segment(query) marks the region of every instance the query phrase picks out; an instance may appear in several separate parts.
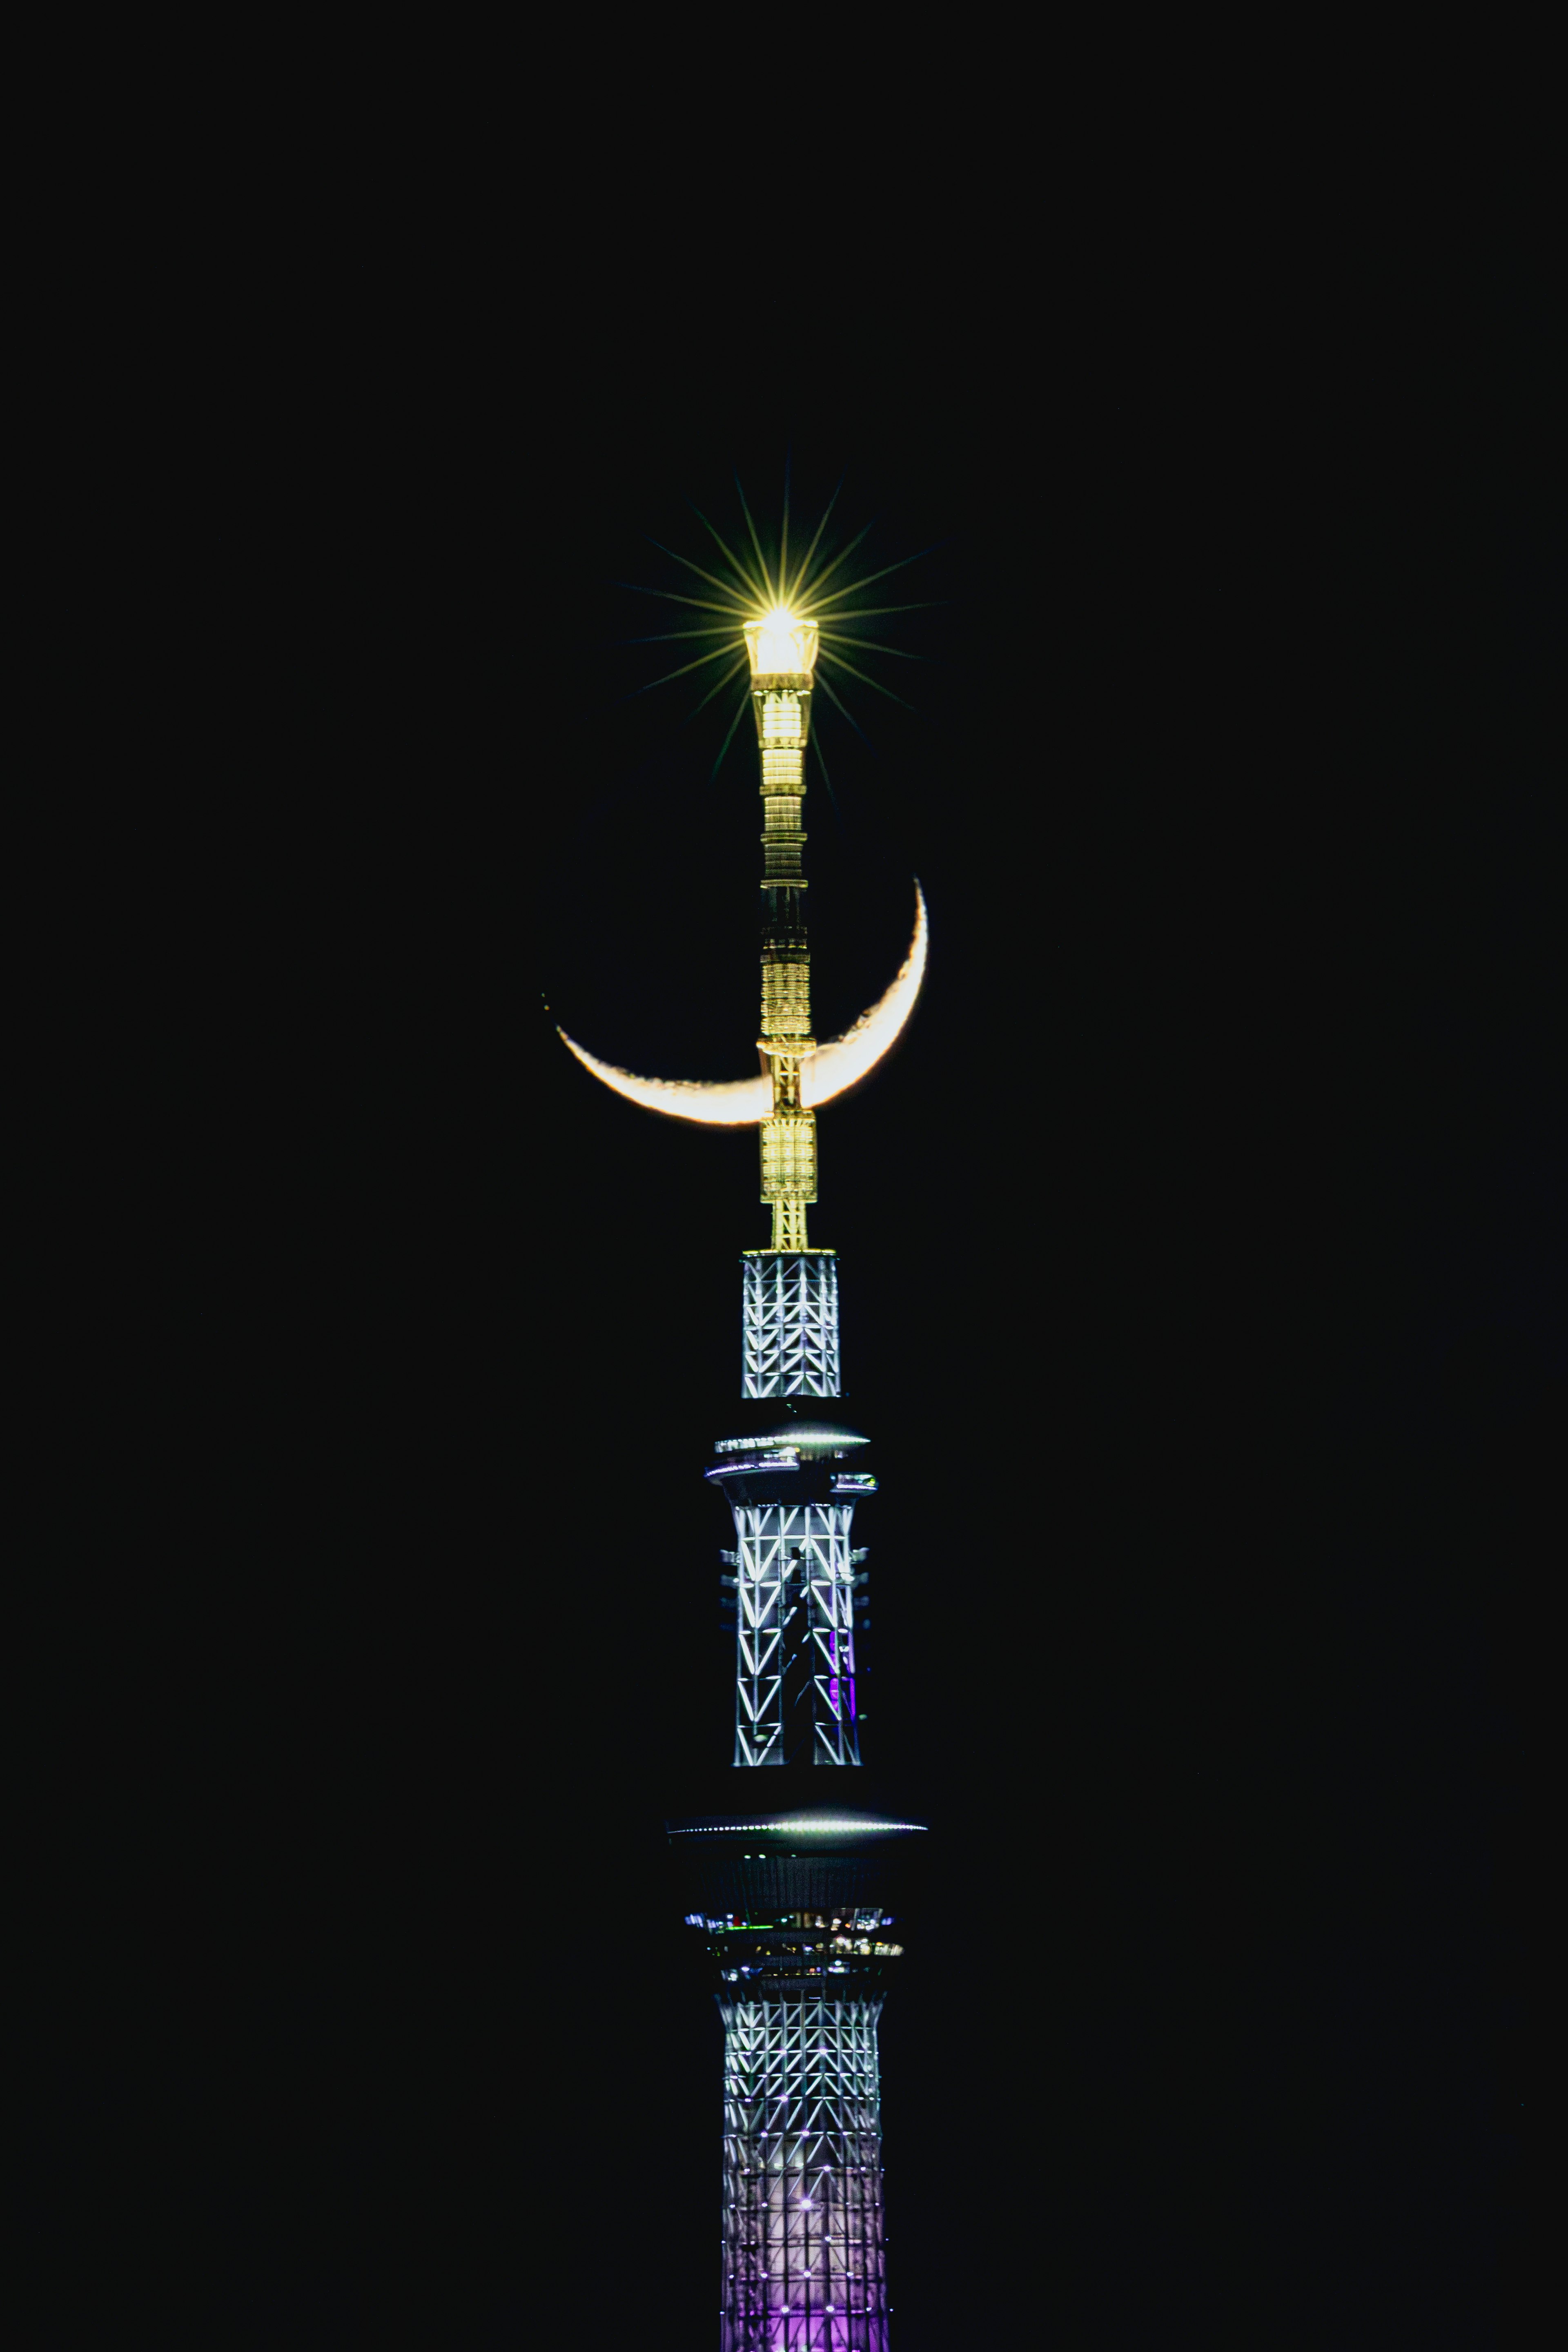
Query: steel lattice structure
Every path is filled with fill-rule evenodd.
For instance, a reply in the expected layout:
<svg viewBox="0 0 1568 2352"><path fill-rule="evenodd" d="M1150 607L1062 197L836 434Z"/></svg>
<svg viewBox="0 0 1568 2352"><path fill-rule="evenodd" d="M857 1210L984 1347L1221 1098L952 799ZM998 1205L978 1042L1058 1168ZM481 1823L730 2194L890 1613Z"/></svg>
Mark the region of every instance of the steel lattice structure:
<svg viewBox="0 0 1568 2352"><path fill-rule="evenodd" d="M743 1395L757 1399L804 1394L833 1398L840 1393L837 1269L836 1254L826 1251L748 1253L743 1256Z"/></svg>
<svg viewBox="0 0 1568 2352"><path fill-rule="evenodd" d="M757 1820L722 1816L671 1829L677 1843L710 1843L688 1920L706 1932L725 2033L721 2339L722 2352L888 2352L888 2315L877 2034L884 1973L903 1949L885 1937L895 1879L888 1844L914 1833L915 1825L817 1808ZM815 631L764 631L765 655L749 630L764 811L762 1051L773 1078L773 1110L762 1126L763 1198L773 1207L773 1248L743 1255L742 1397L750 1410L744 1430L719 1440L707 1473L732 1510L735 1548L723 1553L735 1616L735 1766L774 1769L771 1786L803 1797L818 1770L860 1768L856 1601L866 1586L851 1536L857 1499L875 1490L860 1434L838 1417L807 1418L813 1402L841 1396L837 1258L807 1244L806 1210L817 1194L816 1118L802 1100L801 1071L812 1041L801 817Z"/></svg>
<svg viewBox="0 0 1568 2352"><path fill-rule="evenodd" d="M888 2342L877 2032L881 2000L798 1999L721 2001L724 2023L724 2258L722 2351L884 2352Z"/></svg>
<svg viewBox="0 0 1568 2352"><path fill-rule="evenodd" d="M860 1763L856 1707L852 1550L853 1503L736 1503L732 1506L737 1540L737 1691L735 1762L739 1766L783 1765L805 1742L814 1764L849 1765Z"/></svg>
<svg viewBox="0 0 1568 2352"><path fill-rule="evenodd" d="M743 1255L742 1410L704 1472L731 1510L735 1549L723 1552L735 1627L735 1767L769 1769L763 1810L731 1789L717 1811L667 1824L686 1883L687 1924L703 1932L724 2028L723 2253L721 2292L722 2352L888 2352L888 2313L877 2032L887 1975L903 1951L885 1932L900 1920L912 1883L908 1857L921 1824L823 1799L822 1772L861 1769L857 1635L864 1627L864 1551L851 1549L855 1505L878 1484L865 1465L868 1439L840 1418L808 1418L842 1392L837 1256L809 1244L806 1213L818 1196L817 1129L803 1079L815 1049L802 863L805 776L817 626L777 609L745 627L763 796L761 1053L770 1077L768 1111L760 1123L761 1191L773 1216L772 1247Z"/></svg>

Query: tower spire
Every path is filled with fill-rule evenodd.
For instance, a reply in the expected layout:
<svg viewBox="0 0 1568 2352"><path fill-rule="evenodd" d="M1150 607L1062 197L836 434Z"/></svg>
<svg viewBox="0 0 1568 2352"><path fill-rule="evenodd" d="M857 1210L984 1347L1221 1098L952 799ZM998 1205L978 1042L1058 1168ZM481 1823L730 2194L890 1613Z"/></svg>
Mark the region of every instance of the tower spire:
<svg viewBox="0 0 1568 2352"><path fill-rule="evenodd" d="M761 759L764 863L762 888L762 1022L758 1044L772 1079L771 1110L761 1125L762 1199L773 1207L773 1252L805 1252L808 1248L806 1211L817 1197L816 1114L802 1100L804 1058L815 1049L810 999L810 963L802 873L804 771L819 629L781 606L744 629Z"/></svg>
<svg viewBox="0 0 1568 2352"><path fill-rule="evenodd" d="M734 1548L721 1552L735 1637L735 1767L776 1770L711 1813L667 1824L680 1860L687 1924L703 1932L726 2035L721 2305L721 2352L889 2352L877 2029L887 1985L904 1951L900 1930L915 1880L908 1844L922 1826L840 1794L828 1803L816 1768L860 1771L857 1643L865 1622L866 1550L852 1541L857 1504L876 1491L864 1436L830 1401L841 1398L837 1255L807 1242L807 1209L817 1198L816 1125L802 1085L813 1036L801 817L818 625L781 604L745 626L763 802L761 1050L771 1085L761 1132L762 1197L773 1208L772 1248L743 1252L742 1410L704 1471L732 1513Z"/></svg>

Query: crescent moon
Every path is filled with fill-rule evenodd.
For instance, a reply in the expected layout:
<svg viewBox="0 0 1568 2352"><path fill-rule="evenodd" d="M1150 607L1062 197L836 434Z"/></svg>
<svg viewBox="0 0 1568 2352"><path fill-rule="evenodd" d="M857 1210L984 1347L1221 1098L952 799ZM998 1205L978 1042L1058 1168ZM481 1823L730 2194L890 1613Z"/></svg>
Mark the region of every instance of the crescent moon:
<svg viewBox="0 0 1568 2352"><path fill-rule="evenodd" d="M886 1055L907 1024L920 992L927 964L928 926L925 902L917 879L915 927L910 950L888 991L840 1037L823 1045L805 1059L802 1069L802 1100L807 1108L818 1107L856 1085ZM730 1126L756 1124L767 1116L772 1107L772 1080L764 1076L731 1082L670 1080L637 1075L601 1061L558 1027L563 1044L587 1070L624 1097L658 1113L697 1123Z"/></svg>

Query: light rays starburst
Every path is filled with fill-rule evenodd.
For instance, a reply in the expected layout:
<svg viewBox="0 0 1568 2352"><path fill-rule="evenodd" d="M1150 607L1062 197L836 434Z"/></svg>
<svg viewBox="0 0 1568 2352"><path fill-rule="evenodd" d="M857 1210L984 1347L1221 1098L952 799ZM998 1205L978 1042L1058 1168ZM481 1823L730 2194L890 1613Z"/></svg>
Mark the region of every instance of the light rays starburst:
<svg viewBox="0 0 1568 2352"><path fill-rule="evenodd" d="M920 661L917 652L856 634L868 621L931 609L946 600L936 598L871 606L858 601L867 589L932 554L938 543L847 578L841 577L875 527L868 523L835 550L827 537L844 484L840 478L800 553L791 558L791 471L786 458L778 531L771 557L738 475L733 479L742 528L733 543L694 501L686 501L718 555L701 562L649 536L647 542L690 577L680 588L655 588L626 580L616 584L716 619L621 640L626 646L708 647L630 691L637 696L686 678L696 684L710 665L726 664L687 716L689 721L714 702L747 666L744 629L774 616L816 625L820 659L834 670L837 685L819 667L816 679L828 701L864 742L869 740L844 698L850 679L909 710L915 707L868 672L853 656ZM712 771L715 777L732 742L752 691L748 680L730 711ZM710 594L690 593L698 582Z"/></svg>

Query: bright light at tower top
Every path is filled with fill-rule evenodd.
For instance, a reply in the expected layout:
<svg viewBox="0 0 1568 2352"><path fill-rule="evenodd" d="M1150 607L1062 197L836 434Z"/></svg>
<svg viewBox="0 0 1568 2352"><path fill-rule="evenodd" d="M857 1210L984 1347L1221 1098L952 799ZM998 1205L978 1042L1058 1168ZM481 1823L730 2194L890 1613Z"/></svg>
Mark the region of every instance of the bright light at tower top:
<svg viewBox="0 0 1568 2352"><path fill-rule="evenodd" d="M640 692L695 677L711 665L722 666L696 705L692 717L745 675L715 761L715 775L754 696L795 698L804 724L795 748L805 751L815 689L855 726L838 689L851 680L901 705L905 699L860 666L866 656L918 661L914 651L870 637L864 625L884 616L924 609L931 599L868 604L863 593L931 552L929 549L847 577L871 525L864 527L835 553L822 551L839 494L835 490L801 553L792 551L787 478L784 509L774 547L767 551L737 481L749 544L731 545L700 509L692 509L719 551L717 569L652 541L688 576L679 590L622 583L636 593L651 595L684 607L683 625L627 642L659 646L717 641L636 689Z"/></svg>
<svg viewBox="0 0 1568 2352"><path fill-rule="evenodd" d="M774 606L762 619L743 624L743 631L752 676L811 676L816 660L819 631L817 623L800 616L786 606Z"/></svg>

